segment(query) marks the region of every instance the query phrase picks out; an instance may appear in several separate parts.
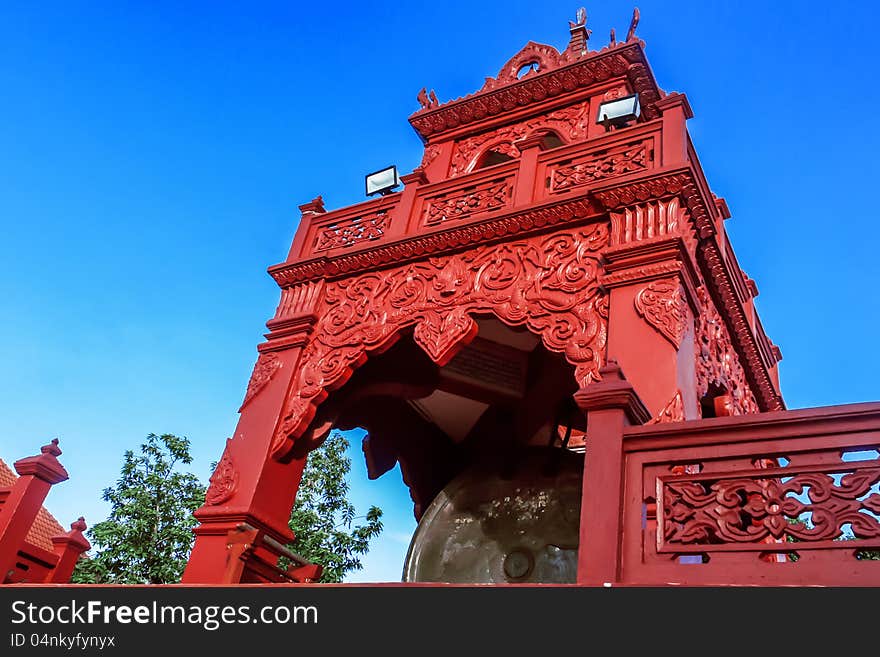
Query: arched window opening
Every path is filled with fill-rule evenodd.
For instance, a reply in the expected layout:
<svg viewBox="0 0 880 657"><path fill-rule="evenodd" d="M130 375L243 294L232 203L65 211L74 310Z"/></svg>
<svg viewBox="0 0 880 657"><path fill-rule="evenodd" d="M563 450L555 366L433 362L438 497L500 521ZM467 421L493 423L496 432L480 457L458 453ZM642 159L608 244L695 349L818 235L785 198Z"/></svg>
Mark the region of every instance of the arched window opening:
<svg viewBox="0 0 880 657"><path fill-rule="evenodd" d="M562 139L556 132L552 131L548 131L544 138L545 148L549 150L555 148L565 145L565 143Z"/></svg>
<svg viewBox="0 0 880 657"><path fill-rule="evenodd" d="M503 163L515 159L512 155L504 152L500 149L493 149L486 150L479 158L473 168L475 170L481 169Z"/></svg>
<svg viewBox="0 0 880 657"><path fill-rule="evenodd" d="M540 65L538 61L532 61L524 64L518 69L517 74L517 78L520 79L529 73L538 72L540 68Z"/></svg>

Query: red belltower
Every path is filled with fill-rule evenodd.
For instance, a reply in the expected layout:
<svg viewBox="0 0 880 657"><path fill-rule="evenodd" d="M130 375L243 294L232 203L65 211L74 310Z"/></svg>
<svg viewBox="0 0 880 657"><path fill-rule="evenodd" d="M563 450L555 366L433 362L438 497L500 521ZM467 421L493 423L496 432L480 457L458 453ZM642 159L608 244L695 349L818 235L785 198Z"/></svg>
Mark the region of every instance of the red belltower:
<svg viewBox="0 0 880 657"><path fill-rule="evenodd" d="M767 338L754 307L758 287L740 268L726 232L728 205L711 191L685 125L693 113L684 94L663 92L655 80L636 30L637 10L624 40L591 50L585 12L579 11L566 49L529 42L474 94L444 103L423 89L410 123L425 143L421 165L401 178L403 188L346 208L326 211L320 196L305 205L287 260L268 269L282 291L240 409L241 418L212 476L183 583L296 582L315 580L320 567L296 561L284 571L276 563L293 539L287 523L306 459L332 429L366 428L364 450L371 478L400 465L420 524L404 577L420 580L417 556L433 561L431 581L570 581L585 584L880 584L880 563L864 559L865 550L880 548L880 468L876 459L845 460L844 453L877 449L880 405L874 403L786 412L779 385L780 350ZM538 446L576 456L575 504L556 499L569 543L520 532L521 542L511 547L499 539L474 574L453 578L418 536L449 542L453 534L423 529L448 512L449 484L476 462L497 461ZM571 569L561 579L544 569L551 546ZM788 522L811 513L810 522Z"/></svg>

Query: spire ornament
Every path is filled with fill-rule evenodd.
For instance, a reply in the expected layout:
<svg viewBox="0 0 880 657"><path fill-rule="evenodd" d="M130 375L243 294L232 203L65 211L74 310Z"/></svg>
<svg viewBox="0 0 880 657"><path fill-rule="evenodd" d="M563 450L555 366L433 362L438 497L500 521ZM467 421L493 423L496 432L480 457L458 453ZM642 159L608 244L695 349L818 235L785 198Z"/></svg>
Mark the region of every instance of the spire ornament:
<svg viewBox="0 0 880 657"><path fill-rule="evenodd" d="M636 28L639 22L640 16L639 8L635 7L633 13L633 14L629 28L627 34L626 39L627 43L635 38L635 34Z"/></svg>
<svg viewBox="0 0 880 657"><path fill-rule="evenodd" d="M585 8L582 7L577 10L575 22L569 21L569 25L571 37L568 47L568 50L578 55L582 55L586 53L588 49L588 41L592 31L586 27L587 15Z"/></svg>

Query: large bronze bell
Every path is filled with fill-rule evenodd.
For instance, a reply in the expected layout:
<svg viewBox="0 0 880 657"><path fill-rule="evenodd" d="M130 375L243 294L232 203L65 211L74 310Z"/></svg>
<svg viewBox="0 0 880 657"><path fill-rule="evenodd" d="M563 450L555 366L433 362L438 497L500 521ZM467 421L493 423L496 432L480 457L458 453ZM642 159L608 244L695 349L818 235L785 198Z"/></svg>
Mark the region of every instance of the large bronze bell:
<svg viewBox="0 0 880 657"><path fill-rule="evenodd" d="M422 517L411 542L404 566L403 581L414 582L487 583L572 583L576 580L583 455L559 448L530 447L475 464L456 477L438 494Z"/></svg>

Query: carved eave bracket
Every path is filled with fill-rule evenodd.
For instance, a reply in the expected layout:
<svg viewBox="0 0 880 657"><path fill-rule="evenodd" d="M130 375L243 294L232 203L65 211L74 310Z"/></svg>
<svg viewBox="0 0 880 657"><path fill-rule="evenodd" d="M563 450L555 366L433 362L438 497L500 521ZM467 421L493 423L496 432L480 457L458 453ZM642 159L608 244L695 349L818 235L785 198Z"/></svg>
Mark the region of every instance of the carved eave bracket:
<svg viewBox="0 0 880 657"><path fill-rule="evenodd" d="M265 335L267 342L258 346L260 353L265 353L305 345L318 319L317 312L323 296L325 284L323 278L289 285L282 287L281 299L276 310L275 317L265 324L271 331Z"/></svg>

